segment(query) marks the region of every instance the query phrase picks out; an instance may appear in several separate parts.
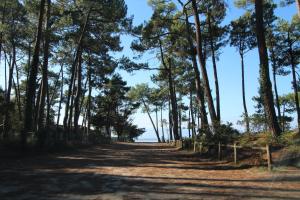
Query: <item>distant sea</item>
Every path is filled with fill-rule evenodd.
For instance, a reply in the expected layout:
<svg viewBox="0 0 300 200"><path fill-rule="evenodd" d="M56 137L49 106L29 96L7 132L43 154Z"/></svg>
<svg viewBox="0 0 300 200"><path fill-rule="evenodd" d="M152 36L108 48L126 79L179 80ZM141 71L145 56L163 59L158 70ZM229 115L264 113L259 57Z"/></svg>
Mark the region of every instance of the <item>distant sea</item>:
<svg viewBox="0 0 300 200"><path fill-rule="evenodd" d="M153 130L151 129L146 129L146 132L140 136L136 139L135 138L135 142L158 142L155 134ZM183 129L183 137L188 137L188 131L187 129ZM169 135L168 131L165 131L165 140L169 140ZM160 133L160 138L162 138L161 134Z"/></svg>
<svg viewBox="0 0 300 200"><path fill-rule="evenodd" d="M153 142L157 142L157 138L141 138L143 137L135 139L135 142L149 142L149 143Z"/></svg>

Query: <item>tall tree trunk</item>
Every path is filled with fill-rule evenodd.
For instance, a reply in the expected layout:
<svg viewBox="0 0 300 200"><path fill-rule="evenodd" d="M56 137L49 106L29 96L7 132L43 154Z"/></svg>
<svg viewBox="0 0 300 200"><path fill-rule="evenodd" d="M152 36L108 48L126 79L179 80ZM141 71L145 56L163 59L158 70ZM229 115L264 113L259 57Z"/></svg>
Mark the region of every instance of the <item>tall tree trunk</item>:
<svg viewBox="0 0 300 200"><path fill-rule="evenodd" d="M282 117L283 115L282 120L282 131L285 131L285 103L283 106L283 114Z"/></svg>
<svg viewBox="0 0 300 200"><path fill-rule="evenodd" d="M74 102L74 108L75 106L74 113L74 132L77 138L78 134L78 122L80 114L80 102L82 90L81 81L82 83L82 54L81 52L79 59L77 71L77 84L75 97Z"/></svg>
<svg viewBox="0 0 300 200"><path fill-rule="evenodd" d="M158 108L156 104L155 108L156 122L156 128L159 136L159 123L158 120L159 122L158 117Z"/></svg>
<svg viewBox="0 0 300 200"><path fill-rule="evenodd" d="M38 88L36 98L34 108L35 108L34 111L35 109L34 118L33 116L34 121L33 124L36 125L37 125L38 117L38 112L39 112L38 108L41 94L42 87L42 83L39 82L41 81L37 81L38 83L37 82ZM36 132L37 128L37 126L34 126L33 129L34 132Z"/></svg>
<svg viewBox="0 0 300 200"><path fill-rule="evenodd" d="M260 86L262 90L262 92L264 103L265 111L267 116L268 124L269 128L275 138L276 137L281 134L279 133L281 132L277 119L275 112L274 104L274 100L272 90L272 86L269 75L269 67L267 50L266 45L263 21L263 1L259 0L255 0L256 25L256 31L257 37L258 47L260 62Z"/></svg>
<svg viewBox="0 0 300 200"><path fill-rule="evenodd" d="M163 103L160 108L161 118L161 124L162 138L162 142L165 143L164 129L163 122Z"/></svg>
<svg viewBox="0 0 300 200"><path fill-rule="evenodd" d="M63 66L65 65L61 64L61 82L60 93L60 97L58 110L58 114L56 126L56 127L58 131L59 124L61 113L62 104L63 98L63 91L64 81Z"/></svg>
<svg viewBox="0 0 300 200"><path fill-rule="evenodd" d="M168 75L168 83L170 96L172 111L172 125L174 137L175 140L179 140L180 138L178 131L178 115L176 95L174 88L174 86L172 74L172 65L170 57L168 61L169 66L166 64L162 48L161 40L159 40L160 46L159 45L160 49L161 60L165 70L167 71Z"/></svg>
<svg viewBox="0 0 300 200"><path fill-rule="evenodd" d="M87 120L86 118L87 122L87 138L89 135L90 129L91 123L90 125L91 109L91 99L92 87L91 72L91 67L89 63L88 68L88 98L87 102L88 100L87 105L88 103L87 112Z"/></svg>
<svg viewBox="0 0 300 200"><path fill-rule="evenodd" d="M10 102L11 91L13 83L13 75L14 67L16 60L16 53L15 44L13 44L12 56L10 59L9 69L8 86L5 96L5 107L4 124L4 138L7 138L8 136L8 132L10 128L10 112L11 100Z"/></svg>
<svg viewBox="0 0 300 200"><path fill-rule="evenodd" d="M196 34L197 48L197 52L201 69L205 92L206 97L208 105L210 116L215 131L219 123L216 113L214 105L213 100L211 93L209 81L207 73L205 61L205 57L203 54L202 41L202 37L200 23L199 15L197 5L196 0L192 0L192 6L195 20L196 28Z"/></svg>
<svg viewBox="0 0 300 200"><path fill-rule="evenodd" d="M176 93L174 93L174 86L172 74L172 66L171 59L168 60L169 63L168 74L169 89L171 102L172 112L172 125L174 137L175 140L179 140L180 138L180 136L178 132L178 113L177 106Z"/></svg>
<svg viewBox="0 0 300 200"><path fill-rule="evenodd" d="M178 121L179 127L179 133L181 140L182 138L182 110L180 105L180 108L178 110L178 114L179 114L178 119L179 123Z"/></svg>
<svg viewBox="0 0 300 200"><path fill-rule="evenodd" d="M51 4L51 0L47 0L47 8L45 25L45 29L44 40L45 40L44 51L43 61L42 68L42 85L40 98L39 102L38 113L38 118L37 116L38 123L37 127L39 138L39 142L41 147L44 145L46 133L44 132L47 130L41 130L43 129L45 120L44 121L45 111L45 102L46 96L48 89L48 60L49 56L50 36L50 21Z"/></svg>
<svg viewBox="0 0 300 200"><path fill-rule="evenodd" d="M300 116L299 99L298 90L296 74L296 66L294 54L291 40L290 39L290 33L288 33L288 40L290 59L292 70L293 83L292 81L294 92L294 97L296 109L297 115L298 135L299 133L300 135L299 131L300 127Z"/></svg>
<svg viewBox="0 0 300 200"><path fill-rule="evenodd" d="M188 116L188 133L190 139L191 137L191 126L190 128L191 120L191 107L189 107Z"/></svg>
<svg viewBox="0 0 300 200"><path fill-rule="evenodd" d="M244 114L246 126L246 131L249 135L250 134L249 115L248 115L246 99L245 90L245 78L244 67L245 69L244 64L244 55L241 51L240 53L241 59L242 76L242 96L243 102Z"/></svg>
<svg viewBox="0 0 300 200"><path fill-rule="evenodd" d="M2 9L3 9L1 21L3 25L4 23L6 14L5 10L6 12L6 0L4 0L4 4ZM0 32L0 65L1 63L1 59L2 53L1 55L2 51L3 37L3 32ZM5 83L5 92L6 90L6 81ZM5 73L6 71L6 66L5 68ZM5 63L5 58L4 61Z"/></svg>
<svg viewBox="0 0 300 200"><path fill-rule="evenodd" d="M37 75L39 62L39 57L41 38L42 32L43 20L45 5L45 0L41 0L40 2L38 27L35 46L33 57L30 69L29 78L27 82L27 87L25 103L24 122L24 127L21 136L21 143L24 149L26 147L27 141L27 136L28 132L32 130L33 126L32 121L33 117L32 114L35 96Z"/></svg>
<svg viewBox="0 0 300 200"><path fill-rule="evenodd" d="M23 119L21 101L20 86L19 70L18 66L17 65L16 61L15 60L16 74L16 80L17 78L16 82L17 86L16 84L17 94L18 102L19 118L21 122Z"/></svg>
<svg viewBox="0 0 300 200"><path fill-rule="evenodd" d="M279 125L282 119L281 118L281 112L280 108L279 97L277 88L276 71L277 66L276 65L276 60L275 56L276 56L273 48L270 48L271 53L272 65L272 72L274 85L275 99L277 110L277 114L279 123Z"/></svg>
<svg viewBox="0 0 300 200"><path fill-rule="evenodd" d="M7 57L5 53L4 54L4 72L5 80L4 78L5 84L5 94L7 91L7 65L8 61L7 63Z"/></svg>
<svg viewBox="0 0 300 200"><path fill-rule="evenodd" d="M148 116L150 120L156 134L158 142L161 143L161 139L160 139L158 131L158 127L156 127L152 118L150 114L150 112L148 106L147 107L146 103L142 97L142 102L146 110Z"/></svg>
<svg viewBox="0 0 300 200"><path fill-rule="evenodd" d="M192 35L193 34L191 28L188 18L188 14L185 8L183 8L183 10L185 14L185 21L187 34L187 38L189 45L190 49L190 53L192 61L193 68L195 76L196 91L198 106L199 104L199 110L201 118L202 124L202 129L206 129L210 126L208 126L208 122L205 103L204 96L204 94L201 81L200 74L198 67L196 56L194 50L194 46L193 42ZM184 5L180 2L182 5L182 6Z"/></svg>
<svg viewBox="0 0 300 200"><path fill-rule="evenodd" d="M74 107L74 102L75 90L75 86L76 78L74 78L72 90L71 97L70 109L68 121L68 128L67 130L69 131L67 131L69 135L71 129L72 129L73 126L72 126ZM75 70L75 75L77 72L77 67Z"/></svg>
<svg viewBox="0 0 300 200"><path fill-rule="evenodd" d="M71 67L71 77L69 86L68 91L67 100L65 108L65 110L64 123L63 121L65 131L69 132L68 131L68 127L69 111L70 102L72 93L73 93L72 89L73 87L72 83L73 84L76 68L80 54L82 43L86 29L88 23L91 10L90 8L89 10L86 17L85 22L82 29L78 42L74 60ZM72 107L71 108L72 110Z"/></svg>
<svg viewBox="0 0 300 200"><path fill-rule="evenodd" d="M19 120L22 121L22 112L20 99L19 95L21 94L18 92L18 87L13 77L13 83L15 91L15 96L16 96L15 100L18 108Z"/></svg>
<svg viewBox="0 0 300 200"><path fill-rule="evenodd" d="M173 141L173 132L172 129L173 131L172 118L172 110L170 101L171 101L169 97L168 103L169 117L169 133L170 141Z"/></svg>
<svg viewBox="0 0 300 200"><path fill-rule="evenodd" d="M192 127L191 125L192 133L192 138L195 139L195 127L194 129L195 123L194 115L193 104L193 100L192 89L190 89L190 107L191 121Z"/></svg>
<svg viewBox="0 0 300 200"><path fill-rule="evenodd" d="M218 78L217 67L215 53L215 48L213 39L212 28L211 18L211 14L212 13L208 12L208 16L207 17L208 23L209 39L211 51L212 57L213 71L215 84L216 102L216 106L217 118L219 122L221 118L220 115L220 102L219 85Z"/></svg>

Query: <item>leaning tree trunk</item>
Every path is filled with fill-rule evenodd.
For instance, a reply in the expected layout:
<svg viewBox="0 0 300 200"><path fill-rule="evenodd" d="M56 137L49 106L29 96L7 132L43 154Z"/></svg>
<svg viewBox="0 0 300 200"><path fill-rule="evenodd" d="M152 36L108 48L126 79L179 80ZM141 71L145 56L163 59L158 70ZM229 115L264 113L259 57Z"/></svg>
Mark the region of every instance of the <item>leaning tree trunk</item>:
<svg viewBox="0 0 300 200"><path fill-rule="evenodd" d="M216 112L218 121L220 121L221 117L220 116L220 101L219 86L218 75L217 71L217 67L215 53L215 49L212 32L211 16L209 11L208 13L208 18L207 16L208 23L209 39L211 51L212 57L213 71L215 83L216 102Z"/></svg>
<svg viewBox="0 0 300 200"><path fill-rule="evenodd" d="M156 127L152 118L150 114L150 112L148 106L147 106L145 101L142 97L142 102L146 110L148 116L150 120L156 134L158 142L161 143L161 139L160 139L158 131L158 127Z"/></svg>
<svg viewBox="0 0 300 200"><path fill-rule="evenodd" d="M275 99L277 110L277 114L279 123L279 125L282 120L281 117L281 111L280 107L278 91L277 87L276 72L276 67L277 69L276 62L275 53L273 48L270 48L271 53L272 65L272 72L274 85Z"/></svg>
<svg viewBox="0 0 300 200"><path fill-rule="evenodd" d="M155 108L156 122L156 128L159 136L159 123L158 120L159 122L158 115L158 108L156 104Z"/></svg>
<svg viewBox="0 0 300 200"><path fill-rule="evenodd" d="M90 8L87 14L83 28L81 32L77 46L74 62L72 63L71 70L71 78L68 90L67 100L65 110L64 123L63 121L65 132L68 132L68 126L69 112L71 96L73 92L72 90L73 88L73 83L75 75L76 67L80 54L82 43L87 26L88 23L91 10Z"/></svg>
<svg viewBox="0 0 300 200"><path fill-rule="evenodd" d="M244 114L246 126L246 131L249 135L250 133L250 128L249 115L248 115L246 99L245 94L245 78L244 67L245 69L244 64L244 55L241 51L240 53L241 59L242 76L242 96L243 102Z"/></svg>
<svg viewBox="0 0 300 200"><path fill-rule="evenodd" d="M184 9L185 17L185 21L187 34L187 38L189 45L190 49L190 53L192 61L193 68L195 76L196 91L198 106L199 104L199 111L201 119L201 127L202 129L206 129L209 127L208 122L205 103L204 96L204 94L201 82L200 73L198 67L196 56L194 50L194 46L192 36L192 32L190 24L188 18L188 14L185 8Z"/></svg>
<svg viewBox="0 0 300 200"><path fill-rule="evenodd" d="M202 40L202 36L201 32L199 15L197 5L196 0L192 0L192 6L195 20L196 28L196 34L197 48L197 52L201 69L205 92L206 97L208 105L210 115L214 130L216 130L219 123L216 113L210 88L210 86L206 68L205 59L204 54L203 56Z"/></svg>
<svg viewBox="0 0 300 200"><path fill-rule="evenodd" d="M256 31L257 37L258 47L260 62L260 86L262 90L262 92L264 103L265 111L267 116L268 124L269 128L275 138L276 137L281 134L280 133L281 131L277 119L275 112L274 104L274 100L272 90L272 86L269 75L269 68L268 57L265 38L263 19L263 1L259 0L255 0L256 25Z"/></svg>
<svg viewBox="0 0 300 200"><path fill-rule="evenodd" d="M47 0L46 24L45 33L44 39L45 39L44 51L44 55L42 69L42 83L41 92L38 109L38 114L37 119L38 123L37 126L39 143L41 147L43 146L46 138L46 130L43 130L45 119L44 121L45 111L45 103L46 95L48 91L48 60L49 56L50 36L50 21L51 4L51 0Z"/></svg>
<svg viewBox="0 0 300 200"><path fill-rule="evenodd" d="M288 33L289 52L290 56L291 68L292 66L292 71L293 83L292 81L294 92L294 97L296 109L297 115L298 135L299 134L300 124L300 116L299 99L298 90L297 86L296 69L296 64L293 50L292 43L290 39L290 33Z"/></svg>

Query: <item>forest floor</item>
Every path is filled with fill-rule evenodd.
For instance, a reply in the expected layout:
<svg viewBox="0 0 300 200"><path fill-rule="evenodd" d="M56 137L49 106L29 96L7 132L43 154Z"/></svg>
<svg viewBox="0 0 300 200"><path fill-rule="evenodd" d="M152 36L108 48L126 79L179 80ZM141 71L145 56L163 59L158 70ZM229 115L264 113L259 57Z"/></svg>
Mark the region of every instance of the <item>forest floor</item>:
<svg viewBox="0 0 300 200"><path fill-rule="evenodd" d="M229 162L208 160L190 152L180 151L166 144L142 143L118 143L109 145L101 145L75 151L46 155L19 157L6 157L0 158L0 200L15 200L19 199L38 200L62 199L67 200L104 199L126 199L130 200L139 199L240 199L300 199L300 169L286 167L269 172L264 169L245 165L236 167Z"/></svg>

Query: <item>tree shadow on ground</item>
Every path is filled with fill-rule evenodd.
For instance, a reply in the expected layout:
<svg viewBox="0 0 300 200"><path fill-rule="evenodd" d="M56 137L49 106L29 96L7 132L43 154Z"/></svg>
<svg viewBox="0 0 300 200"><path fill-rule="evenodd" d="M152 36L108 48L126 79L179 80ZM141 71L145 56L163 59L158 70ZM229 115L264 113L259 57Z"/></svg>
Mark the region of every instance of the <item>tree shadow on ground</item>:
<svg viewBox="0 0 300 200"><path fill-rule="evenodd" d="M233 166L224 161L220 162L211 161L207 159L203 159L197 155L184 152L179 152L169 146L145 144L122 144L105 145L77 151L46 156L40 156L16 160L0 164L0 200L29 199L65 199L65 195L86 196L94 195L99 196L107 194L114 195L120 193L128 199L143 199L143 196L150 195L152 199L165 199L170 198L185 199L216 198L225 197L233 199L245 198L286 199L298 199L300 192L299 188L283 187L278 185L283 183L292 184L300 182L300 176L279 176L267 178L244 179L218 178L202 178L184 177L186 170L196 170L196 172L215 170L227 170L246 169L252 166ZM117 174L115 175L97 171L100 168L107 168L112 167L112 170L119 168L125 169L144 168L152 167L159 171L177 169L183 174L171 174L167 177L162 175L157 176L144 174L140 171L141 176L136 175L132 176ZM276 185L272 188L272 184Z"/></svg>

